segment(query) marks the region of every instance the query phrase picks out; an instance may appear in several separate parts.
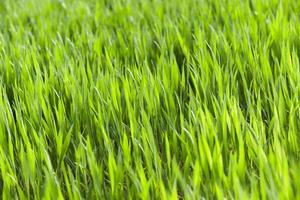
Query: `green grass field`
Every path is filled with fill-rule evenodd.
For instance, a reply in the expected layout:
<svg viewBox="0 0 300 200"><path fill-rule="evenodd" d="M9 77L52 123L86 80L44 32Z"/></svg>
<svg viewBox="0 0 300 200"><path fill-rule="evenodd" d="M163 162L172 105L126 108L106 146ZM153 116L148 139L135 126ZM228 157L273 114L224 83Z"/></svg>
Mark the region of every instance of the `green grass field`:
<svg viewBox="0 0 300 200"><path fill-rule="evenodd" d="M0 192L3 199L218 199L300 199L300 1L293 0L65 0L0 0Z"/></svg>

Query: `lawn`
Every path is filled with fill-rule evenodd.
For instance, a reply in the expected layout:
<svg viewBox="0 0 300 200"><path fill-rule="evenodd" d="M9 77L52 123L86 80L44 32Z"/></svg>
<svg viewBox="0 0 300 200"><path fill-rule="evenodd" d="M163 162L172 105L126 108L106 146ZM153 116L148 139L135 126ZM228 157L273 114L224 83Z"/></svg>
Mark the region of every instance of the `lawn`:
<svg viewBox="0 0 300 200"><path fill-rule="evenodd" d="M173 199L300 199L300 1L294 0L45 0L0 0L0 193L3 199Z"/></svg>

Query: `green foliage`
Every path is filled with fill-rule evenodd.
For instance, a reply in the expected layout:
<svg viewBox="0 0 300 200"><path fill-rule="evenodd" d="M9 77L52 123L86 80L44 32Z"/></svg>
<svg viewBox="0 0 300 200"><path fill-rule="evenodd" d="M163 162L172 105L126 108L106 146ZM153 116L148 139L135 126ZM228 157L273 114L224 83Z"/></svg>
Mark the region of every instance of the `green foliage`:
<svg viewBox="0 0 300 200"><path fill-rule="evenodd" d="M300 1L292 0L216 0L143 0L0 0L0 189L2 199L223 199L300 199L300 67L299 63L300 43Z"/></svg>

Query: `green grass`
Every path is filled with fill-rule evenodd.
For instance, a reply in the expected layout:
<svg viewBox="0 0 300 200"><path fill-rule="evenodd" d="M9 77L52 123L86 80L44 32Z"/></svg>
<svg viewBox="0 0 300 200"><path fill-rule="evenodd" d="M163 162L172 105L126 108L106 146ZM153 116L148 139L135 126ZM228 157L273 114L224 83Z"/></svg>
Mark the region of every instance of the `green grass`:
<svg viewBox="0 0 300 200"><path fill-rule="evenodd" d="M198 199L300 199L300 16L300 1L293 0L95 0L0 0L0 191L3 199Z"/></svg>

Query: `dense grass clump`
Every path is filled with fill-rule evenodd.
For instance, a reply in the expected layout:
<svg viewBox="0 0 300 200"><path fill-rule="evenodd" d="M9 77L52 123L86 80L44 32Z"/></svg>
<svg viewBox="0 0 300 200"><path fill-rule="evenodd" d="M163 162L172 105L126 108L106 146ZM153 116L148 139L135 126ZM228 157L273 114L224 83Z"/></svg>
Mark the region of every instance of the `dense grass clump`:
<svg viewBox="0 0 300 200"><path fill-rule="evenodd" d="M125 0L0 0L0 189L3 199L208 199L300 199L300 40L300 1L293 0Z"/></svg>

